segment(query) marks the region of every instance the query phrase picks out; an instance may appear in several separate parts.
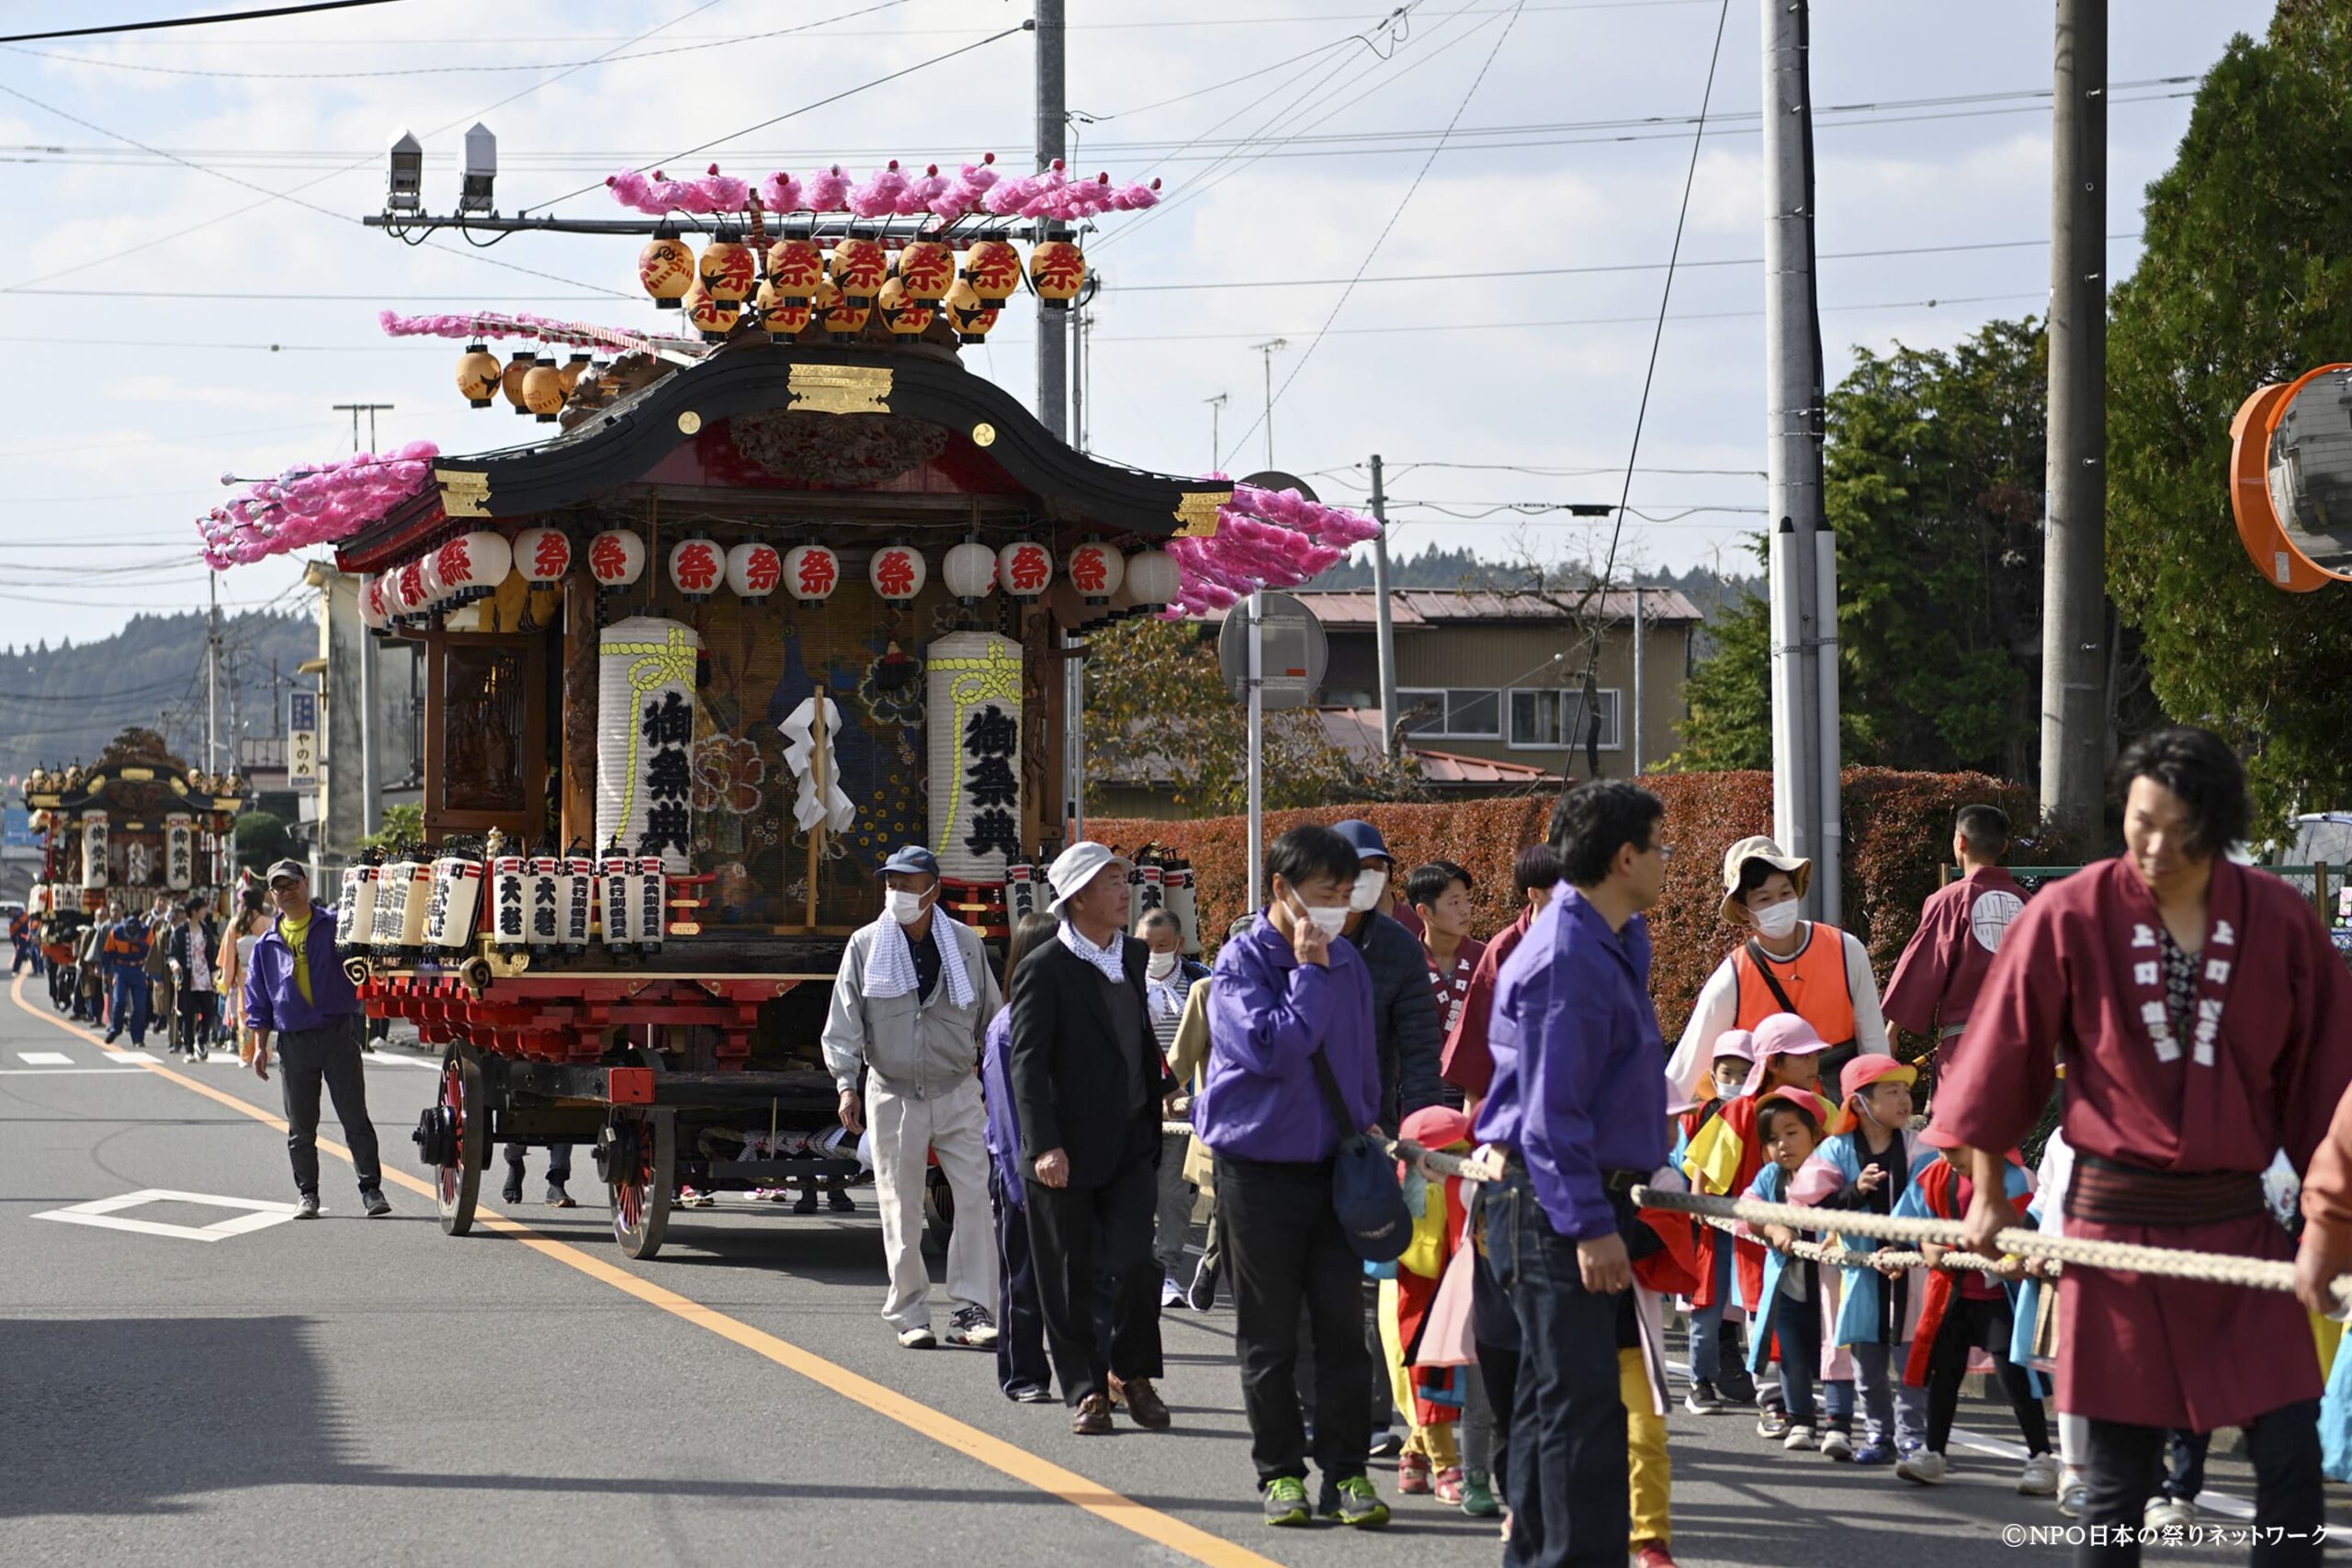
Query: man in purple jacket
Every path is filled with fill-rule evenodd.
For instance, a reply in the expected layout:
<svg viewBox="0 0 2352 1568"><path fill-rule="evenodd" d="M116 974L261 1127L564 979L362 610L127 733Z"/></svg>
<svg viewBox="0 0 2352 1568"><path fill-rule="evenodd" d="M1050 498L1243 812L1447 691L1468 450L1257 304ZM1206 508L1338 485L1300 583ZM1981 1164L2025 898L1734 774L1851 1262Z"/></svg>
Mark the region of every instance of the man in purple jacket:
<svg viewBox="0 0 2352 1568"><path fill-rule="evenodd" d="M1306 1450L1296 1383L1302 1301L1312 1330L1315 1393L1314 1450L1323 1492L1316 1511L1359 1529L1385 1526L1389 1515L1366 1477L1372 1371L1359 1317L1363 1271L1332 1205L1333 1159L1344 1133L1374 1129L1380 1113L1381 1081L1369 971L1351 944L1334 940L1346 923L1359 855L1347 840L1325 827L1301 826L1275 839L1265 856L1272 899L1253 923L1219 951L1208 1002L1211 1043L1204 1086L1194 1103L1194 1127L1215 1156L1219 1224L1234 1282L1237 1353L1266 1521L1275 1526L1306 1525L1312 1519L1304 1487ZM1353 1127L1339 1126L1317 1077L1317 1054L1328 1063Z"/></svg>
<svg viewBox="0 0 2352 1568"><path fill-rule="evenodd" d="M1660 897L1668 850L1657 837L1665 807L1656 796L1626 782L1587 782L1563 795L1552 814L1550 842L1562 856L1566 884L1547 904L1500 972L1489 1030L1494 1073L1475 1134L1507 1156L1506 1175L1481 1197L1481 1239L1490 1269L1508 1291L1523 1343L1505 1478L1511 1518L1506 1565L1620 1564L1626 1560L1629 1529L1628 1446L1617 1350L1637 1346L1628 1238L1644 1247L1630 1193L1667 1159L1665 1080L1655 1067L1667 1055L1647 987L1652 948L1641 913Z"/></svg>
<svg viewBox="0 0 2352 1568"><path fill-rule="evenodd" d="M290 858L273 864L266 878L279 914L255 947L244 987L245 1021L254 1032L255 1076L267 1081L273 1033L283 1057L283 1099L289 1129L288 1142L299 1199L298 1219L315 1219L320 1213L317 1138L322 1084L331 1096L356 1170L362 1203L368 1218L384 1217L392 1212L382 1191L377 1136L368 1114L360 1052L361 1007L335 951L334 913L310 902L305 868Z"/></svg>

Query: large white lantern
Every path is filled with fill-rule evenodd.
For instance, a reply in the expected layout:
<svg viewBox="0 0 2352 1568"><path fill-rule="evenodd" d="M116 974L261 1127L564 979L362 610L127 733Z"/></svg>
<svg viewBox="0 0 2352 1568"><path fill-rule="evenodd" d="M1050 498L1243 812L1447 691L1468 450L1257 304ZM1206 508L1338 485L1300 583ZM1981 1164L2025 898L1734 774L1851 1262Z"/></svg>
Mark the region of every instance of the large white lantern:
<svg viewBox="0 0 2352 1568"><path fill-rule="evenodd" d="M771 545L755 541L735 545L727 552L725 575L729 588L739 597L751 602L764 601L782 581L783 567L782 555Z"/></svg>
<svg viewBox="0 0 2352 1568"><path fill-rule="evenodd" d="M106 811L86 811L83 817L83 842L82 886L84 889L103 889L108 886L108 824Z"/></svg>
<svg viewBox="0 0 2352 1568"><path fill-rule="evenodd" d="M419 561L419 581L421 587L421 610L428 612L437 608L452 597L452 591L441 575L438 550L430 550Z"/></svg>
<svg viewBox="0 0 2352 1568"><path fill-rule="evenodd" d="M387 580L382 574L364 576L356 596L358 613L364 626L372 630L380 630L386 626L390 613L386 599Z"/></svg>
<svg viewBox="0 0 2352 1568"><path fill-rule="evenodd" d="M187 892L194 886L194 828L192 817L187 813L169 813L164 818L165 886L172 892Z"/></svg>
<svg viewBox="0 0 2352 1568"><path fill-rule="evenodd" d="M913 600L927 582L927 566L920 551L910 546L893 544L880 547L874 551L869 565L869 581L877 596L888 602L902 603Z"/></svg>
<svg viewBox="0 0 2352 1568"><path fill-rule="evenodd" d="M427 603L422 581L422 562L412 560L395 568L386 580L386 600L392 620L408 621L423 614Z"/></svg>
<svg viewBox="0 0 2352 1568"><path fill-rule="evenodd" d="M1008 594L1017 599L1034 599L1044 594L1053 579L1053 558L1048 547L1036 541L1023 539L1005 545L998 552L999 583Z"/></svg>
<svg viewBox="0 0 2352 1568"><path fill-rule="evenodd" d="M522 531L515 538L512 546L513 564L528 582L540 586L559 581L571 571L572 554L570 537L561 529L541 526Z"/></svg>
<svg viewBox="0 0 2352 1568"><path fill-rule="evenodd" d="M645 542L633 531L623 529L606 531L593 537L587 549L590 571L601 589L615 590L636 584L644 570L646 557Z"/></svg>
<svg viewBox="0 0 2352 1568"><path fill-rule="evenodd" d="M513 548L503 535L483 529L444 543L434 558L441 581L462 603L487 597L505 581L513 567Z"/></svg>
<svg viewBox="0 0 2352 1568"><path fill-rule="evenodd" d="M947 553L943 563L943 578L951 593L968 604L987 597L998 584L998 553L977 541L967 541L954 546Z"/></svg>
<svg viewBox="0 0 2352 1568"><path fill-rule="evenodd" d="M632 856L661 856L671 874L685 874L692 838L690 804L695 716L693 696L699 635L677 621L650 616L633 616L604 628L600 637L595 839L597 845L618 844Z"/></svg>
<svg viewBox="0 0 2352 1568"><path fill-rule="evenodd" d="M1091 541L1080 545L1069 553L1065 569L1069 581L1090 605L1105 604L1116 592L1125 576L1125 559L1118 550L1105 544Z"/></svg>
<svg viewBox="0 0 2352 1568"><path fill-rule="evenodd" d="M953 633L934 640L926 650L929 840L944 875L964 880L1002 882L1010 861L1021 858L1020 720L1022 708L1022 653L1020 644L999 634L967 631Z"/></svg>
<svg viewBox="0 0 2352 1568"><path fill-rule="evenodd" d="M1165 550L1151 549L1139 551L1125 558L1125 579L1130 595L1139 604L1163 605L1173 602L1182 591L1182 571L1178 561Z"/></svg>
<svg viewBox="0 0 2352 1568"><path fill-rule="evenodd" d="M803 544L786 553L783 563L785 586L795 599L806 603L821 603L832 594L839 583L839 560L837 553L821 544Z"/></svg>
<svg viewBox="0 0 2352 1568"><path fill-rule="evenodd" d="M668 555L668 570L673 584L690 604L709 600L726 576L725 553L710 539L697 536L683 539L673 546Z"/></svg>

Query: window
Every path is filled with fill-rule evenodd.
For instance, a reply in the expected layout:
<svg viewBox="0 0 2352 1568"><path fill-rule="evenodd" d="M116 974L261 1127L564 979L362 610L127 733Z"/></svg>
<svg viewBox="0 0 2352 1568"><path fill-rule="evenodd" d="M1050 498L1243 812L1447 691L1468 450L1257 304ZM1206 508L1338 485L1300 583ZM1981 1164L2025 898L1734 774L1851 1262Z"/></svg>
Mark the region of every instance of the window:
<svg viewBox="0 0 2352 1568"><path fill-rule="evenodd" d="M1586 737L1581 691L1545 689L1514 689L1509 693L1510 744L1513 749L1581 749ZM1609 751L1622 749L1620 724L1621 694L1615 690L1598 691L1599 749Z"/></svg>
<svg viewBox="0 0 2352 1568"><path fill-rule="evenodd" d="M1398 714L1408 738L1430 738L1498 739L1500 734L1500 693L1493 689L1400 689L1397 694Z"/></svg>

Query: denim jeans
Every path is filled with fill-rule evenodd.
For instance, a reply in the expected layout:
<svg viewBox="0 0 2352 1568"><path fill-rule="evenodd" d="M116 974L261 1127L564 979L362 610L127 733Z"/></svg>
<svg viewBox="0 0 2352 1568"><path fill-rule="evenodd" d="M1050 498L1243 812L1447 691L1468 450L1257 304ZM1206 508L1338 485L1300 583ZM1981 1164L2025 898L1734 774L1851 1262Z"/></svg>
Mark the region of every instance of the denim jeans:
<svg viewBox="0 0 2352 1568"><path fill-rule="evenodd" d="M1908 1357L1908 1343L1891 1345L1883 1341L1857 1342L1849 1347L1856 1366L1858 1392L1867 1417L1867 1440L1873 1442L1893 1442L1900 1449L1914 1446L1924 1440L1925 1415L1924 1390L1902 1382L1902 1370Z"/></svg>
<svg viewBox="0 0 2352 1568"><path fill-rule="evenodd" d="M1690 1376L1693 1382L1718 1382L1722 1368L1721 1329L1731 1290L1732 1265L1734 1249L1730 1236L1716 1233L1713 1253L1713 1303L1705 1307L1694 1307L1689 1317L1688 1351Z"/></svg>
<svg viewBox="0 0 2352 1568"><path fill-rule="evenodd" d="M110 1010L108 1016L108 1038L120 1032L127 1027L134 1043L142 1045L149 1021L150 989L148 979L143 971L134 966L124 965L117 967L112 980Z"/></svg>

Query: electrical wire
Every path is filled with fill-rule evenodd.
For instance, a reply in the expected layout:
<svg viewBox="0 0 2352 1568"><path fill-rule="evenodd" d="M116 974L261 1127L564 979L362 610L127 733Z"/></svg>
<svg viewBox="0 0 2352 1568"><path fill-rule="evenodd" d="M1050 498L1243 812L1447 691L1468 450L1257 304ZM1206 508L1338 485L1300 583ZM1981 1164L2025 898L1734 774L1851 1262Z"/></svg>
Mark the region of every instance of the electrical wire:
<svg viewBox="0 0 2352 1568"><path fill-rule="evenodd" d="M0 44L201 27L260 19L341 10L398 3L398 0L310 0L310 3L239 12L79 28L12 35L0 35Z"/></svg>

